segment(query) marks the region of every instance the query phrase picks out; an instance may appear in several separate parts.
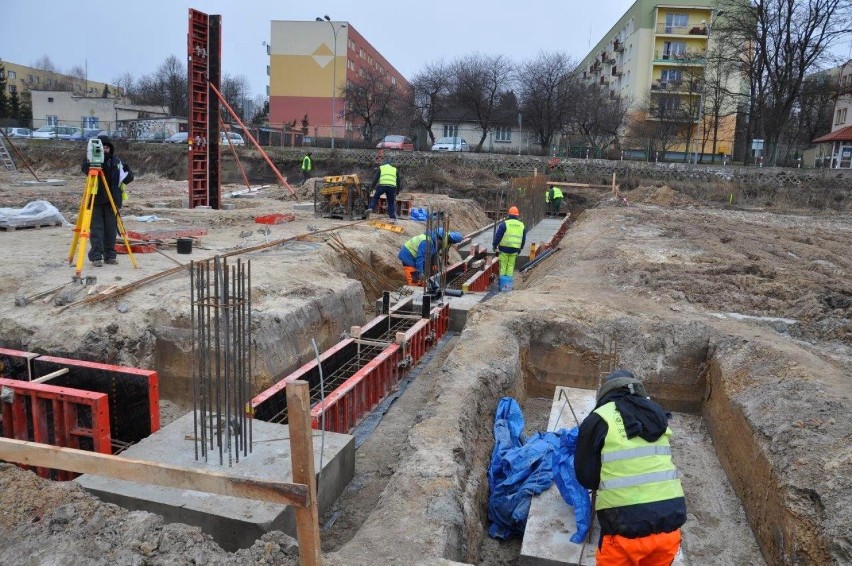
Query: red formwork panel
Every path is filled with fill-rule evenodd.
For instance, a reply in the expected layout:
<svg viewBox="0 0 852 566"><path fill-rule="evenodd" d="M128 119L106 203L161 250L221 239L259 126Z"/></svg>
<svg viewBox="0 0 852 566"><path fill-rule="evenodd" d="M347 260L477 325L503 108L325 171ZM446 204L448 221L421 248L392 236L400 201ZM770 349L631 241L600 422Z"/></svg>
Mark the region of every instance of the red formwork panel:
<svg viewBox="0 0 852 566"><path fill-rule="evenodd" d="M2 415L2 436L19 440L30 441L62 447L81 449L107 454L112 454L112 443L110 429L109 399L107 394L12 379L0 378L0 389L12 392L11 402L0 402L0 411ZM40 477L71 481L77 475L70 472L39 467L36 471Z"/></svg>
<svg viewBox="0 0 852 566"><path fill-rule="evenodd" d="M401 361L408 361L407 367L410 368L417 365L434 343L430 338L430 321L426 319L421 319L405 332L401 355Z"/></svg>
<svg viewBox="0 0 852 566"><path fill-rule="evenodd" d="M569 227L570 213L565 216L565 217L557 230L550 239L541 245L540 251L542 251L556 247L567 232Z"/></svg>
<svg viewBox="0 0 852 566"><path fill-rule="evenodd" d="M375 358L345 381L311 409L312 428L319 429L323 424L323 414L325 414L324 428L329 431L343 433L347 433L386 396L399 380L398 359L400 347L396 344L390 344Z"/></svg>
<svg viewBox="0 0 852 566"><path fill-rule="evenodd" d="M0 377L22 380L28 381L32 379L32 360L40 355L34 353L3 348L0 348Z"/></svg>
<svg viewBox="0 0 852 566"><path fill-rule="evenodd" d="M430 326L430 330L434 337L436 342L442 338L449 328L449 316L450 312L449 303L447 302L440 306L433 308Z"/></svg>
<svg viewBox="0 0 852 566"><path fill-rule="evenodd" d="M462 286L462 290L466 292L482 292L486 291L492 282L499 274L499 263L495 257L491 257L486 259L482 269L467 280Z"/></svg>
<svg viewBox="0 0 852 566"><path fill-rule="evenodd" d="M396 212L397 216L406 216L410 215L411 205L412 204L411 200L405 199L400 199L398 196L395 203ZM383 214L387 213L387 200L384 194L379 199L377 206L377 213Z"/></svg>
<svg viewBox="0 0 852 566"><path fill-rule="evenodd" d="M158 375L156 371L108 364L50 356L40 356L33 361L34 379L66 367L69 372L51 379L49 384L64 387L69 387L95 392L105 393L109 396L112 418L112 435L114 439L128 443L136 442L159 430L160 424Z"/></svg>

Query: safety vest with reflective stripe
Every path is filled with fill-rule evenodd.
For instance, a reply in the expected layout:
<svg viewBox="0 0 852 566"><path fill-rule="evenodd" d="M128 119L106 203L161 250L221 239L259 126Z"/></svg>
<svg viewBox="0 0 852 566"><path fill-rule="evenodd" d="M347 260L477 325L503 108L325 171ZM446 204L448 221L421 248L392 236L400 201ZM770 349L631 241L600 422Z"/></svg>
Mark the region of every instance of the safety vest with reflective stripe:
<svg viewBox="0 0 852 566"><path fill-rule="evenodd" d="M509 218L504 221L506 228L502 238L498 245L502 247L520 249L523 241L524 227L523 222L513 218Z"/></svg>
<svg viewBox="0 0 852 566"><path fill-rule="evenodd" d="M562 191L557 187L552 187L552 189L547 191L546 196L546 201L547 203L551 202L551 198L554 199L560 199L564 198ZM552 196L550 195L552 191Z"/></svg>
<svg viewBox="0 0 852 566"><path fill-rule="evenodd" d="M627 438L622 417L613 401L594 410L608 424L608 430L601 453L601 464L600 481L595 506L596 510L662 501L685 496L675 467L672 461L669 440L672 433L668 427L664 434L654 442L645 441L639 436Z"/></svg>
<svg viewBox="0 0 852 566"><path fill-rule="evenodd" d="M306 155L303 159L301 167L302 171L311 171L312 169L312 159L308 156Z"/></svg>
<svg viewBox="0 0 852 566"><path fill-rule="evenodd" d="M427 237L425 233L423 233L408 240L403 246L411 253L412 257L416 258L418 253L418 249L421 243L425 241Z"/></svg>
<svg viewBox="0 0 852 566"><path fill-rule="evenodd" d="M397 168L388 164L384 164L379 167L380 175L379 182L378 184L382 186L388 186L397 187Z"/></svg>

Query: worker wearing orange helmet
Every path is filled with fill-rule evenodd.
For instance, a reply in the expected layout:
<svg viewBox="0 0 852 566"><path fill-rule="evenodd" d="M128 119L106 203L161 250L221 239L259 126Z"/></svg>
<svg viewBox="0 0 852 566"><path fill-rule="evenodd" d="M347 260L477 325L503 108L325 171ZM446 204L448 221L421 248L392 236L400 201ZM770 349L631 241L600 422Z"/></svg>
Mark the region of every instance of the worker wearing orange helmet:
<svg viewBox="0 0 852 566"><path fill-rule="evenodd" d="M499 260L500 274L499 287L501 291L507 291L513 289L513 279L515 264L517 256L525 246L526 230L524 223L519 220L519 209L515 206L511 206L508 210L508 216L497 228L492 245L495 253L499 252Z"/></svg>

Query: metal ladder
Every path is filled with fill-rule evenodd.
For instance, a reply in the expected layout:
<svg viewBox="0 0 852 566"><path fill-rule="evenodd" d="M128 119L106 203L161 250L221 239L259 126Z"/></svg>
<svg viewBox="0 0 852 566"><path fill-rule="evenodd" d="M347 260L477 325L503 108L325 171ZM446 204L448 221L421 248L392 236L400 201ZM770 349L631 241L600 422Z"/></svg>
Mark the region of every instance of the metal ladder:
<svg viewBox="0 0 852 566"><path fill-rule="evenodd" d="M6 146L3 138L4 136L0 136L0 162L6 170L10 171L17 172L16 166L10 155Z"/></svg>

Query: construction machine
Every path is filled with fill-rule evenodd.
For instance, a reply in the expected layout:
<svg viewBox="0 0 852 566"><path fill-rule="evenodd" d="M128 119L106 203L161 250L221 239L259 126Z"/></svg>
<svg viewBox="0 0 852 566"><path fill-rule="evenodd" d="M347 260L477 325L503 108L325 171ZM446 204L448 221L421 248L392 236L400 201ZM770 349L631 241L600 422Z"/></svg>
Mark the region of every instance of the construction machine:
<svg viewBox="0 0 852 566"><path fill-rule="evenodd" d="M369 206L370 200L369 187L362 184L358 174L345 175L323 177L322 182L315 183L314 200L314 214L319 217L355 220L356 218L365 219L369 217L370 210Z"/></svg>

